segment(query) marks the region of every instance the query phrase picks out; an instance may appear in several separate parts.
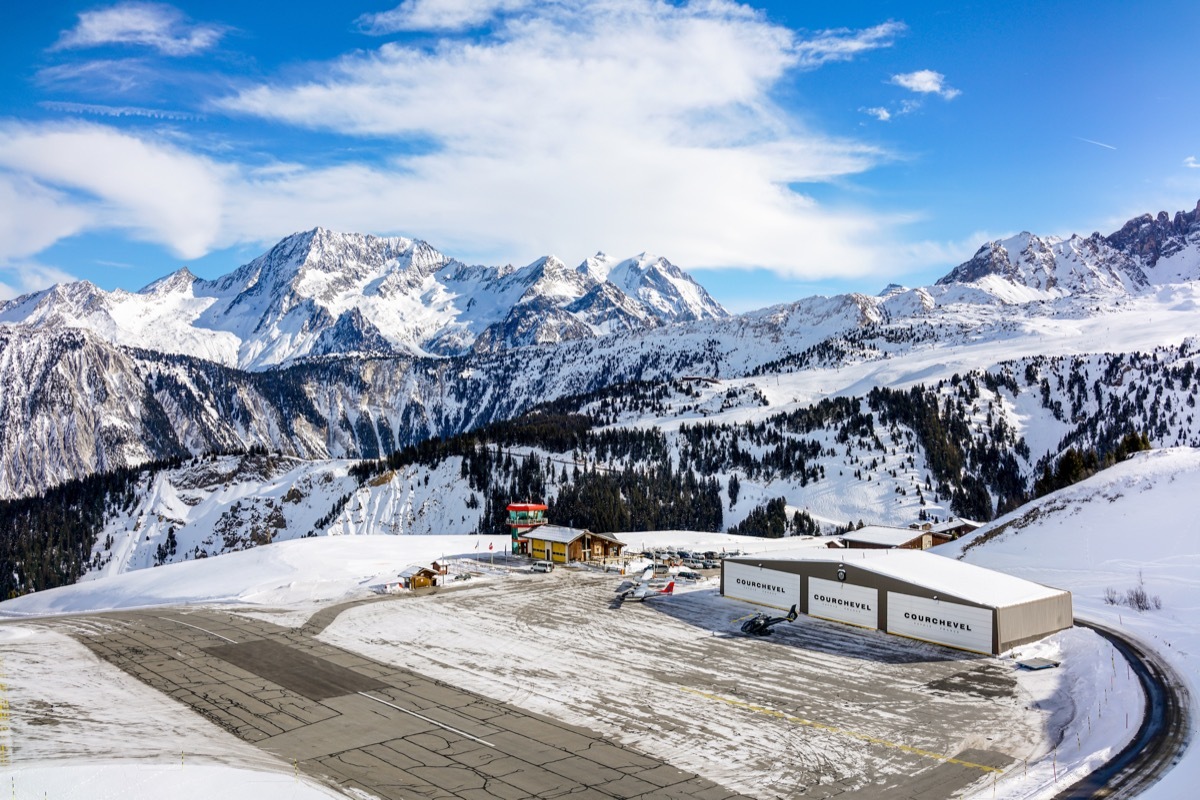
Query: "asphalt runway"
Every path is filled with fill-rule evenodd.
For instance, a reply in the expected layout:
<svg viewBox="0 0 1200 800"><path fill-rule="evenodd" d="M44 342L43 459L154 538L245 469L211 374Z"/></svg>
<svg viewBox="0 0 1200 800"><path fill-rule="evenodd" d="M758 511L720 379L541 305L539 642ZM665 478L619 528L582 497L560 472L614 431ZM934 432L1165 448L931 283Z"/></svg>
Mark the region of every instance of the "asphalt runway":
<svg viewBox="0 0 1200 800"><path fill-rule="evenodd" d="M716 800L739 797L720 786L577 727L531 713L314 640L305 629L292 630L218 611L168 610L122 612L72 619L71 633L97 655L188 706L216 724L307 773L345 790L356 789L387 800L406 798L645 798L694 798Z"/></svg>

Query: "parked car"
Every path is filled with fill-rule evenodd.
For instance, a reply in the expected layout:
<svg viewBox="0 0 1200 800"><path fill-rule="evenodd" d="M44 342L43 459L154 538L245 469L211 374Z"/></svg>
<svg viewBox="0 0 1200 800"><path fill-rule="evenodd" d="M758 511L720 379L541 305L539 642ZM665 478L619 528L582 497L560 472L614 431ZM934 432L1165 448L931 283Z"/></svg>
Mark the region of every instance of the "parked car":
<svg viewBox="0 0 1200 800"><path fill-rule="evenodd" d="M531 572L538 573L548 573L552 572L554 568L554 564L549 561L535 561L531 567Z"/></svg>
<svg viewBox="0 0 1200 800"><path fill-rule="evenodd" d="M717 560L713 559L706 558L703 562L703 569L715 569L719 568L720 564Z"/></svg>
<svg viewBox="0 0 1200 800"><path fill-rule="evenodd" d="M702 555L705 560L715 561L720 557L716 551L707 551Z"/></svg>
<svg viewBox="0 0 1200 800"><path fill-rule="evenodd" d="M683 562L683 566L685 566L691 569L703 569L704 567L703 561L694 559L688 559Z"/></svg>
<svg viewBox="0 0 1200 800"><path fill-rule="evenodd" d="M681 580L696 581L703 580L703 576L697 572L686 570L680 570L675 575L676 578Z"/></svg>
<svg viewBox="0 0 1200 800"><path fill-rule="evenodd" d="M654 576L665 576L669 574L669 567L665 564L654 564L653 572Z"/></svg>

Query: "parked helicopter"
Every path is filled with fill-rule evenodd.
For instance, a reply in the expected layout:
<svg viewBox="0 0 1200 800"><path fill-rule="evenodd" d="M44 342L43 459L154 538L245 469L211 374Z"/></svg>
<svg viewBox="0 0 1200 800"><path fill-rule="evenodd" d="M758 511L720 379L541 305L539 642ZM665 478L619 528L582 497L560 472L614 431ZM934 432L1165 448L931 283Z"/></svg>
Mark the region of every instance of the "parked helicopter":
<svg viewBox="0 0 1200 800"><path fill-rule="evenodd" d="M793 605L786 616L778 617L771 617L764 613L757 614L742 624L741 631L746 634L757 636L770 636L772 627L783 622L792 622L798 617L797 606Z"/></svg>

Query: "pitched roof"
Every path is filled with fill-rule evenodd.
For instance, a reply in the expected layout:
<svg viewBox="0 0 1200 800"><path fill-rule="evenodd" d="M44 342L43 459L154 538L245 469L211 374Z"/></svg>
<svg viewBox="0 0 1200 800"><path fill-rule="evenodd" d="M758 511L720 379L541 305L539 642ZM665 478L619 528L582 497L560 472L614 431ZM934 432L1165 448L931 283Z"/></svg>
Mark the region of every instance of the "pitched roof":
<svg viewBox="0 0 1200 800"><path fill-rule="evenodd" d="M920 530L873 525L845 533L840 537L845 541L896 547L921 538L925 532Z"/></svg>
<svg viewBox="0 0 1200 800"><path fill-rule="evenodd" d="M591 532L584 529L578 529L548 524L526 534L526 538L565 544L570 544L586 534L622 545L626 544L609 534Z"/></svg>

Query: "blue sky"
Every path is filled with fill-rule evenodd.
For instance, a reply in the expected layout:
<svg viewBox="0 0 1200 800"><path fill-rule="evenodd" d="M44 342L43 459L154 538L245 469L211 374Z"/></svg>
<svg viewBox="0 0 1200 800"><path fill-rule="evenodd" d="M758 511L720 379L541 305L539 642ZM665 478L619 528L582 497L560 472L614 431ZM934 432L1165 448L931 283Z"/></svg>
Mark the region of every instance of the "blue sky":
<svg viewBox="0 0 1200 800"><path fill-rule="evenodd" d="M315 227L417 237L468 263L527 263L550 252L573 264L600 250L619 256L657 252L690 271L730 310L745 310L808 295L932 282L988 240L1027 229L1042 234L1109 232L1137 213L1193 208L1200 197L1200 3L869 3L456 0L277 4L210 1L172 3L22 2L6 12L0 72L0 299L77 277L133 290L186 264L202 278L225 274L291 232Z"/></svg>

